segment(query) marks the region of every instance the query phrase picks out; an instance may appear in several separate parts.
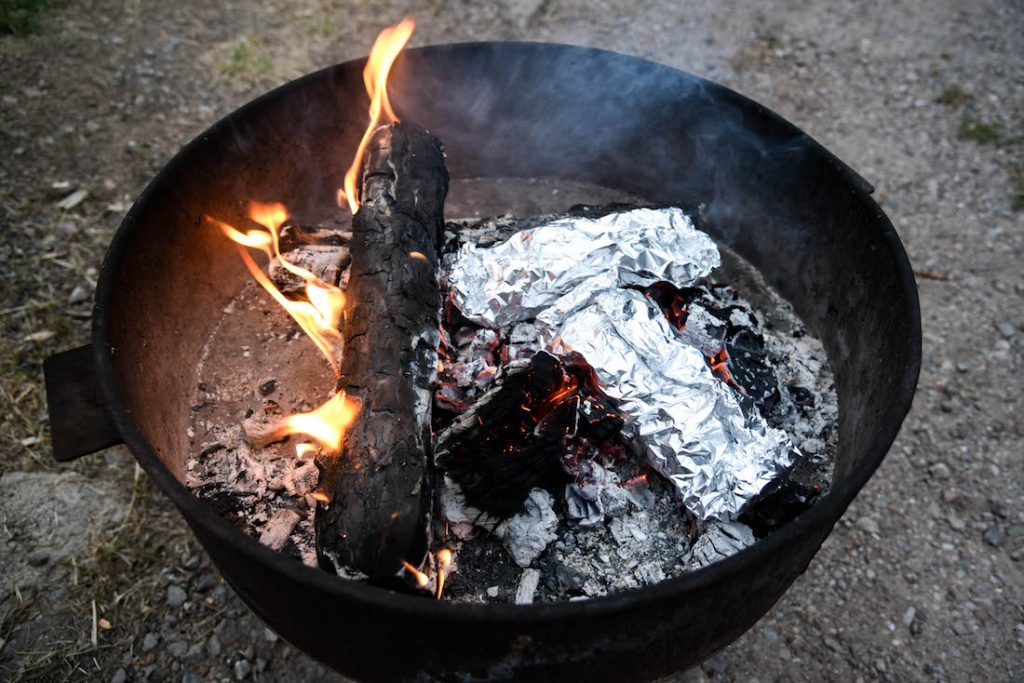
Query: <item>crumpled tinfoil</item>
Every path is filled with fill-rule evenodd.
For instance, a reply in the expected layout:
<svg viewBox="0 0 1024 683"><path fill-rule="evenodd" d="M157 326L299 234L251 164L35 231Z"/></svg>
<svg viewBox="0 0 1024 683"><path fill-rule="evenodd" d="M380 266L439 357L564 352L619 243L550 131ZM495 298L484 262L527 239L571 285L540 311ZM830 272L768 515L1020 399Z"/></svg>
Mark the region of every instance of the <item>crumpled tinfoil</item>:
<svg viewBox="0 0 1024 683"><path fill-rule="evenodd" d="M655 470L674 482L689 510L702 520L733 520L742 507L778 474L792 463L792 445L786 433L769 427L755 409L745 414L732 390L712 373L703 354L670 325L657 305L635 289L663 280L682 288L709 274L721 261L713 239L695 228L682 209L635 209L598 218L566 218L520 233L488 249L465 244L447 265L449 289L465 317L478 324L500 330L514 324L519 338L528 325L535 329L536 348L580 352L597 373L607 394L617 399L628 422L622 431Z"/></svg>

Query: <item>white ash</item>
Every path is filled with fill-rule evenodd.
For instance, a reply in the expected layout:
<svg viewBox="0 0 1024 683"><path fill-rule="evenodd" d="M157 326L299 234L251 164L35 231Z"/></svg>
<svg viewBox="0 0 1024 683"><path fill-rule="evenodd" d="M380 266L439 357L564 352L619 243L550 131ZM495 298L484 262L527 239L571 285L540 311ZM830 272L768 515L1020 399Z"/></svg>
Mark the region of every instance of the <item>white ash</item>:
<svg viewBox="0 0 1024 683"><path fill-rule="evenodd" d="M558 524L558 517L553 508L554 499L550 493L540 488L531 489L521 512L500 524L494 531L495 535L503 540L506 547L516 563L521 567L528 567L544 551L548 544L558 538L555 529Z"/></svg>
<svg viewBox="0 0 1024 683"><path fill-rule="evenodd" d="M749 527L736 522L723 522L717 521L709 524L695 542L686 560L688 570L693 571L728 557L751 545L756 541Z"/></svg>
<svg viewBox="0 0 1024 683"><path fill-rule="evenodd" d="M295 511L287 509L277 509L267 522L261 532L259 540L262 544L275 551L281 550L291 535L293 530L301 518Z"/></svg>
<svg viewBox="0 0 1024 683"><path fill-rule="evenodd" d="M565 486L566 516L584 526L592 526L603 522L606 517L613 517L623 512L631 506L635 509L648 507L653 503L649 487L626 487L613 470L593 460L580 462L579 475L576 481Z"/></svg>
<svg viewBox="0 0 1024 683"><path fill-rule="evenodd" d="M540 599L546 601L583 597L592 598L653 584L684 573L687 567L685 562L694 530L691 519L679 505L672 487L659 478L650 484L643 482L633 486L646 489L649 495L639 499L647 501L647 507L638 509L632 504L592 526L566 524L563 535L538 562L547 575Z"/></svg>
<svg viewBox="0 0 1024 683"><path fill-rule="evenodd" d="M515 593L514 604L532 604L534 599L541 576L541 572L536 569L525 569L522 574Z"/></svg>

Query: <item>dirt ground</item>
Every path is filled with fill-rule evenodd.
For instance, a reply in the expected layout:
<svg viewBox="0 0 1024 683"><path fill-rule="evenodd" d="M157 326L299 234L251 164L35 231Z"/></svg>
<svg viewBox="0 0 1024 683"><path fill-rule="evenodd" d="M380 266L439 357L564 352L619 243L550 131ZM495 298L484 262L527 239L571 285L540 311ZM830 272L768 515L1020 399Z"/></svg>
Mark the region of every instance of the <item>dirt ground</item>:
<svg viewBox="0 0 1024 683"><path fill-rule="evenodd" d="M41 364L47 354L87 342L91 296L105 247L135 195L176 150L216 120L259 93L310 70L365 54L379 28L410 13L419 20L413 45L468 40L523 39L592 45L646 57L723 82L788 117L830 148L877 187L876 196L897 227L919 275L925 338L924 366L915 407L885 462L802 577L759 625L718 656L674 680L1019 680L1024 674L1024 470L1021 464L1021 373L1024 338L1024 2L808 2L804 0L733 0L718 3L633 0L369 3L317 1L0 0L0 259L2 263L0 363L0 678L14 680L339 680L265 629L223 583L173 510L120 447L61 467L50 459Z"/></svg>

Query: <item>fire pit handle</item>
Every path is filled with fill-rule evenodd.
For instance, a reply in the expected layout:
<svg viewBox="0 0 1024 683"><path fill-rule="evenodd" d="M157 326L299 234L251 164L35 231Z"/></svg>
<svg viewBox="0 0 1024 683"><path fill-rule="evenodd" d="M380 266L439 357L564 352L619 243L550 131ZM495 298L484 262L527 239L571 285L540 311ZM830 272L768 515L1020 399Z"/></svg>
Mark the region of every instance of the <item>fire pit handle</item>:
<svg viewBox="0 0 1024 683"><path fill-rule="evenodd" d="M67 462L110 446L122 443L122 438L108 412L98 384L92 346L88 345L58 353L45 359L43 367L54 458L60 462Z"/></svg>

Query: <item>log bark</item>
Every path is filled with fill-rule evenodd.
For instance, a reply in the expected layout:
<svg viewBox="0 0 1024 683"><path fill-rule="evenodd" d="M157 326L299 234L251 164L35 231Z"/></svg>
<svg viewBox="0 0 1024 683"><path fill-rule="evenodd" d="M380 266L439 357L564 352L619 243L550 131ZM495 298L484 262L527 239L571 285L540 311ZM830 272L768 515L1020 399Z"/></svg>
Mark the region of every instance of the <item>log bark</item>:
<svg viewBox="0 0 1024 683"><path fill-rule="evenodd" d="M321 460L321 489L331 501L318 507L316 523L318 556L323 567L343 574L346 567L360 571L377 585L395 585L404 560L418 566L426 550L432 503L430 409L437 362L441 303L438 280L438 254L443 228L443 205L449 183L440 142L423 130L404 124L393 124L375 130L365 156L360 207L354 218L350 245L351 261L344 328L345 351L340 367L339 387L361 403L360 414L347 434L340 456Z"/></svg>

